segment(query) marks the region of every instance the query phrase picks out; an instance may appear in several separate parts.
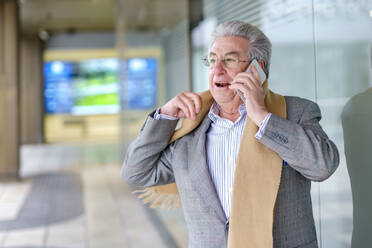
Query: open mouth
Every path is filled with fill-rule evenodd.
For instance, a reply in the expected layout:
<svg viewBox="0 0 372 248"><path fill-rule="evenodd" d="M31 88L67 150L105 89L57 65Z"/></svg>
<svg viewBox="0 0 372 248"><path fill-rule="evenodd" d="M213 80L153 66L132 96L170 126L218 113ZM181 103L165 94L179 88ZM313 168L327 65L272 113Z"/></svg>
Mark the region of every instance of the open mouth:
<svg viewBox="0 0 372 248"><path fill-rule="evenodd" d="M216 82L215 85L219 88L227 87L231 85L230 83L224 83Z"/></svg>

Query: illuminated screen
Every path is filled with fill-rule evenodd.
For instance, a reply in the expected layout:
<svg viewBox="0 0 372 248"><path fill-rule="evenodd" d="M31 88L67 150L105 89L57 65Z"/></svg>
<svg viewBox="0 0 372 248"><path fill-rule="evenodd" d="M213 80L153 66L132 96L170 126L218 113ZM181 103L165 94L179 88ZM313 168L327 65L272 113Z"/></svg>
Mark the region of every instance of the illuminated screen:
<svg viewBox="0 0 372 248"><path fill-rule="evenodd" d="M147 109L152 108L156 106L157 84L157 60L149 58L135 58L127 60L127 74L129 98L129 109Z"/></svg>
<svg viewBox="0 0 372 248"><path fill-rule="evenodd" d="M92 59L75 62L63 61L49 61L44 63L44 85L45 109L47 114L62 114L83 115L106 114L114 114L120 112L118 73L119 61L114 58L105 58L103 59ZM127 68L129 99L129 107L133 109L146 109L156 107L157 71L157 60L150 58L134 58L127 60Z"/></svg>

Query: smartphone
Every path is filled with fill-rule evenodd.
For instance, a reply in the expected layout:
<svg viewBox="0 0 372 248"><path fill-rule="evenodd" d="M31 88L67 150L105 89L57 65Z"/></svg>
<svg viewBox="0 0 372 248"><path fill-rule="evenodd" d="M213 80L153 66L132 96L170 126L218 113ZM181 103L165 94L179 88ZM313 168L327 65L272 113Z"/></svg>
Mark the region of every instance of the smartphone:
<svg viewBox="0 0 372 248"><path fill-rule="evenodd" d="M261 67L256 59L254 59L250 64L247 69L246 72L251 72L251 68L253 64L257 70L258 71L261 83L261 85L265 82L266 78L266 74L265 73ZM245 104L245 98L243 93L239 90L237 90L237 93L240 97Z"/></svg>

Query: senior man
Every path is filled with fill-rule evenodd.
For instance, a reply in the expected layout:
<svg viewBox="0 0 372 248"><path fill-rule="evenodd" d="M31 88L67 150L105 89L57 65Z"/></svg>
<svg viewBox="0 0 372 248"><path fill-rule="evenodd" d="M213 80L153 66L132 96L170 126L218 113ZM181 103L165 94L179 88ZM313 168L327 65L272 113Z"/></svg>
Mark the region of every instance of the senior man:
<svg viewBox="0 0 372 248"><path fill-rule="evenodd" d="M136 139L129 146L121 173L125 181L134 186L148 187L143 196L154 201L154 205L166 206L174 202L174 196L179 196L183 209L189 233L189 248L228 247L232 248L249 247L299 247L308 248L318 247L310 195L311 181L324 181L337 169L339 162L339 154L336 146L327 136L319 124L321 113L316 103L302 98L278 95L268 90L268 79L262 84L256 67L246 72L252 60L256 59L268 78L271 52L271 44L268 38L256 27L240 21L231 21L219 25L214 32L208 56L205 61L209 68L209 91L200 94L189 92L180 93L160 108L150 114ZM179 118L183 120L181 127L177 126ZM246 101L237 94L238 89Z"/></svg>

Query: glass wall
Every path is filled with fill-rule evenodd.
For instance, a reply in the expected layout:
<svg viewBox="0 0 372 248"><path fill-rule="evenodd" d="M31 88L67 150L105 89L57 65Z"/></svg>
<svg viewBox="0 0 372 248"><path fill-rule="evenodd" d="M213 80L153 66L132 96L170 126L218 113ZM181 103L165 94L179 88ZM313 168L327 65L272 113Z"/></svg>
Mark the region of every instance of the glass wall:
<svg viewBox="0 0 372 248"><path fill-rule="evenodd" d="M122 0L117 1L118 13L116 29L117 37L117 49L120 61L119 72L119 78L121 90L121 110L122 142L129 143L137 134L149 112L164 104L168 100L180 92L190 90L190 74L188 24L188 6L187 1L176 1L171 3L167 1L154 1L149 5L145 4L146 1L127 1ZM174 15L168 15L168 11Z"/></svg>
<svg viewBox="0 0 372 248"><path fill-rule="evenodd" d="M128 144L136 137L148 115L150 113L180 92L191 90L190 70L188 4L187 0L169 1L145 1L117 0L118 13L116 29L117 40L116 45L119 56L119 76L121 97L120 102L120 132L121 149L123 158ZM148 217L154 225L153 227L169 247L187 247L187 230L183 217L182 210L175 210L165 211L152 209L147 205L143 205ZM142 239L134 246L143 247L149 247L152 236L147 239ZM133 236L144 231L142 226L131 226L131 235ZM134 211L126 210L129 214Z"/></svg>
<svg viewBox="0 0 372 248"><path fill-rule="evenodd" d="M328 135L337 145L340 155L340 166L333 176L322 183L312 183L312 198L315 222L320 247L329 248L368 247L372 242L372 215L369 211L372 207L372 195L369 191L369 177L372 173L372 149L372 115L370 109L372 105L372 2L367 0L266 0L201 0L203 17L197 25L190 25L188 9L188 1L165 1L168 5L161 9L161 1L154 1L152 6L138 6L132 1L119 0L118 7L117 28L117 49L121 62L119 66L119 78L122 95L120 101L120 113L121 139L124 151L126 146L137 134L148 113L182 91L192 90L198 92L208 90L208 70L202 64L200 58L207 54L211 33L218 24L230 20L241 20L259 26L272 41L273 49L269 80L269 87L274 91L283 95L291 95L309 99L318 103L322 113L321 125ZM180 211L164 213L157 213L166 225L176 243L181 247L187 247L187 231ZM140 74L133 73L142 66L146 61L155 61L156 66ZM138 102L137 93L142 93L143 89L149 90L150 102ZM139 58L143 60L132 60L132 64L124 62L134 58ZM157 10L152 16L149 11L150 7ZM145 73L152 78L144 78ZM174 13L171 18L169 13Z"/></svg>
<svg viewBox="0 0 372 248"><path fill-rule="evenodd" d="M372 24L372 1L338 0L314 0L310 1L292 0L245 1L203 0L204 19L192 32L193 89L198 92L208 88L207 73L200 62L200 57L207 54L210 34L216 25L227 20L241 20L259 26L273 43L273 50L269 81L269 87L274 91L284 95L293 95L309 99L318 103L322 113L321 125L328 135L337 145L340 155L340 164L338 170L326 181L319 183L312 183L312 200L318 238L320 247L328 248L369 247L372 242L372 215L369 210L372 206L372 194L368 191L371 187L369 180L372 170L371 158L372 136L372 68L371 64Z"/></svg>
<svg viewBox="0 0 372 248"><path fill-rule="evenodd" d="M334 176L325 182L320 184L320 202L322 243L323 247L369 247L372 243L372 214L366 210L372 208L372 196L365 190L369 187L366 175L371 175L372 167L370 160L372 136L372 115L370 110L372 106L372 93L368 88L372 86L371 69L372 17L372 1L314 1L313 5L316 70L317 101L325 118L321 122L324 128L338 146L341 157L340 167Z"/></svg>

